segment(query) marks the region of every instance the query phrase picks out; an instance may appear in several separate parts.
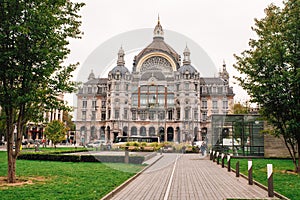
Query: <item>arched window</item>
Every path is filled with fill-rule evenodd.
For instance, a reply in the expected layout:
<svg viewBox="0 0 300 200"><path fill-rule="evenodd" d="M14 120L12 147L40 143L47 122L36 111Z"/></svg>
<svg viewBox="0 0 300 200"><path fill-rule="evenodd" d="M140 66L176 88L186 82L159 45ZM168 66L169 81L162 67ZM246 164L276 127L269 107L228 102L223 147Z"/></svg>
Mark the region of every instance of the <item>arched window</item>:
<svg viewBox="0 0 300 200"><path fill-rule="evenodd" d="M142 136L146 136L147 134L146 133L146 129L143 125L140 129L140 135Z"/></svg>
<svg viewBox="0 0 300 200"><path fill-rule="evenodd" d="M155 132L155 128L154 127L150 127L149 130L149 135L151 136L155 136L156 135Z"/></svg>
<svg viewBox="0 0 300 200"><path fill-rule="evenodd" d="M134 125L134 127L131 127L131 135L136 136L137 134L137 129Z"/></svg>

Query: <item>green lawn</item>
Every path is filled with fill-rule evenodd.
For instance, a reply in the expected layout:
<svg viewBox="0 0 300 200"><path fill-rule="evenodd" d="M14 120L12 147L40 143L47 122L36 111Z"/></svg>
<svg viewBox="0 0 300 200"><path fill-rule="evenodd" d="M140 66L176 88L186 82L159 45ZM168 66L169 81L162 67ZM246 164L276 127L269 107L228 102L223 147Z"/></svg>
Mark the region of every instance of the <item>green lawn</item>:
<svg viewBox="0 0 300 200"><path fill-rule="evenodd" d="M291 160L283 159L252 159L253 176L254 180L255 180L267 186L267 164L273 164L273 172L274 186L274 190L289 198L293 200L300 199L300 176L296 174L287 173L286 170L293 170L294 168ZM248 159L232 159L231 162L231 167L235 169L235 167L237 160L241 161L240 162L240 172L247 176L248 176Z"/></svg>
<svg viewBox="0 0 300 200"><path fill-rule="evenodd" d="M33 161L23 160L17 160L17 176L27 179L33 177L37 178L42 177L46 180L40 181L34 181L36 184L10 187L0 187L0 200L12 200L16 199L20 200L43 199L99 199L119 185L142 169L144 166L140 165L120 164L108 163L110 164L94 163L83 163L61 162ZM0 152L0 176L7 176L7 159L6 152Z"/></svg>

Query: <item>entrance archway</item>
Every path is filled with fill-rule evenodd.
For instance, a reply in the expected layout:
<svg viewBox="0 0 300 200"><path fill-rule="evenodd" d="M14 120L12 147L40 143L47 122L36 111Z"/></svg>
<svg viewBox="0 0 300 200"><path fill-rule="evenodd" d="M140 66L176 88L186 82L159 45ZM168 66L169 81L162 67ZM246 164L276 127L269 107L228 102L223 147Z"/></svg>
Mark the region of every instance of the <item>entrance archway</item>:
<svg viewBox="0 0 300 200"><path fill-rule="evenodd" d="M174 139L174 131L173 127L168 127L167 132L167 141L172 141L173 143Z"/></svg>

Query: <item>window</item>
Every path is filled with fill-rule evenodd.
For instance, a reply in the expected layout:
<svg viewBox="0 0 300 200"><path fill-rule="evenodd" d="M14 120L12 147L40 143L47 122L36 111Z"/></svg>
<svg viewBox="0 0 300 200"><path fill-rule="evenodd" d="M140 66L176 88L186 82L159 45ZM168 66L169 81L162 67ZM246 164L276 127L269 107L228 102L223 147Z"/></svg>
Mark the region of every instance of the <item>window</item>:
<svg viewBox="0 0 300 200"><path fill-rule="evenodd" d="M92 109L97 109L97 102L98 101L94 100L92 102Z"/></svg>
<svg viewBox="0 0 300 200"><path fill-rule="evenodd" d="M187 90L188 92L189 88L189 83L185 83L185 90Z"/></svg>
<svg viewBox="0 0 300 200"><path fill-rule="evenodd" d="M158 115L158 119L161 120L165 120L165 113L163 112L159 112Z"/></svg>
<svg viewBox="0 0 300 200"><path fill-rule="evenodd" d="M222 94L223 92L223 87L218 87L218 94Z"/></svg>
<svg viewBox="0 0 300 200"><path fill-rule="evenodd" d="M163 94L158 94L158 102L159 106L164 106L165 104L165 95Z"/></svg>
<svg viewBox="0 0 300 200"><path fill-rule="evenodd" d="M202 107L200 108L204 109L207 109L207 101L206 100L202 100Z"/></svg>
<svg viewBox="0 0 300 200"><path fill-rule="evenodd" d="M106 101L103 101L101 102L102 106L101 104L102 108L104 108L106 107Z"/></svg>
<svg viewBox="0 0 300 200"><path fill-rule="evenodd" d="M136 120L136 111L132 111L132 120Z"/></svg>
<svg viewBox="0 0 300 200"><path fill-rule="evenodd" d="M91 120L96 120L96 111L92 111Z"/></svg>
<svg viewBox="0 0 300 200"><path fill-rule="evenodd" d="M212 102L213 106L213 109L218 109L218 101L217 100L213 100Z"/></svg>
<svg viewBox="0 0 300 200"><path fill-rule="evenodd" d="M141 106L146 106L147 104L147 95L145 94L141 94L140 97L140 102Z"/></svg>
<svg viewBox="0 0 300 200"><path fill-rule="evenodd" d="M115 109L115 119L119 119L119 112L121 112L117 109L116 111Z"/></svg>
<svg viewBox="0 0 300 200"><path fill-rule="evenodd" d="M137 106L138 104L138 95L137 94L133 94L132 97L132 106Z"/></svg>
<svg viewBox="0 0 300 200"><path fill-rule="evenodd" d="M128 110L126 108L124 111L124 116L123 117L124 119L128 119Z"/></svg>
<svg viewBox="0 0 300 200"><path fill-rule="evenodd" d="M180 109L177 109L177 120L180 120Z"/></svg>
<svg viewBox="0 0 300 200"><path fill-rule="evenodd" d="M105 120L106 118L106 113L107 112L103 111L101 113L101 120Z"/></svg>
<svg viewBox="0 0 300 200"><path fill-rule="evenodd" d="M194 120L198 120L198 113L196 109L194 112Z"/></svg>
<svg viewBox="0 0 300 200"><path fill-rule="evenodd" d="M190 110L189 109L185 109L185 118L186 120L190 118L189 116L190 112L189 113Z"/></svg>
<svg viewBox="0 0 300 200"><path fill-rule="evenodd" d="M202 120L205 121L207 120L207 112L202 112Z"/></svg>
<svg viewBox="0 0 300 200"><path fill-rule="evenodd" d="M88 101L84 100L82 102L82 108L87 108L87 102Z"/></svg>
<svg viewBox="0 0 300 200"><path fill-rule="evenodd" d="M174 98L174 94L168 94L167 98L167 102L168 106L174 106L175 103Z"/></svg>
<svg viewBox="0 0 300 200"><path fill-rule="evenodd" d="M155 115L155 111L149 111L149 118L150 120L154 120Z"/></svg>
<svg viewBox="0 0 300 200"><path fill-rule="evenodd" d="M92 92L92 87L88 87L88 93L91 94Z"/></svg>
<svg viewBox="0 0 300 200"><path fill-rule="evenodd" d="M120 89L119 85L115 85L115 90L118 91L119 91L119 87Z"/></svg>
<svg viewBox="0 0 300 200"><path fill-rule="evenodd" d="M180 87L179 86L181 85L177 84L176 85L176 91L179 91Z"/></svg>
<svg viewBox="0 0 300 200"><path fill-rule="evenodd" d="M82 120L86 120L86 111L82 111Z"/></svg>
<svg viewBox="0 0 300 200"><path fill-rule="evenodd" d="M223 109L228 109L228 101L227 100L223 100Z"/></svg>
<svg viewBox="0 0 300 200"><path fill-rule="evenodd" d="M217 89L214 85L212 88L212 93L215 94L217 93Z"/></svg>
<svg viewBox="0 0 300 200"><path fill-rule="evenodd" d="M145 120L146 118L146 111L140 111L140 118L141 120Z"/></svg>
<svg viewBox="0 0 300 200"><path fill-rule="evenodd" d="M173 111L172 110L168 110L168 120L172 120L173 118Z"/></svg>

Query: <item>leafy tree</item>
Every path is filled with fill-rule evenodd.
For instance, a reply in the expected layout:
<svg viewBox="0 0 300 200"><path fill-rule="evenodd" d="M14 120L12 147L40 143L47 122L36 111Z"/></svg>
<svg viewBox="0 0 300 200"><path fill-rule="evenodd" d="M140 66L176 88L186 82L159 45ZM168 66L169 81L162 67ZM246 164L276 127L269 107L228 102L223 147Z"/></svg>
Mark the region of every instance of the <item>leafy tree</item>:
<svg viewBox="0 0 300 200"><path fill-rule="evenodd" d="M64 140L67 133L68 129L64 124L64 123L58 120L54 120L50 122L45 129L45 131L44 132L48 139L52 141L56 149L56 144Z"/></svg>
<svg viewBox="0 0 300 200"><path fill-rule="evenodd" d="M81 33L79 29L81 23L79 20L80 16L77 13L84 4L80 3L74 3L69 0L33 0L29 1L21 0L0 0L0 64L1 68L0 73L0 105L5 113L6 135L7 143L8 165L8 182L12 183L16 181L15 171L16 169L16 159L19 153L23 131L28 121L42 121L43 113L56 109L64 110L69 108L65 106L63 101L59 100L58 96L66 92L73 92L76 86L75 82L70 81L71 74L75 69L77 64L64 66L63 61L70 52L68 46L70 38L80 38ZM16 126L17 133L14 136L14 126ZM15 151L13 148L14 142L16 146Z"/></svg>
<svg viewBox="0 0 300 200"><path fill-rule="evenodd" d="M234 114L247 114L249 113L248 109L248 105L246 105L248 104L244 105L239 102L237 104L236 102L233 106L233 110Z"/></svg>
<svg viewBox="0 0 300 200"><path fill-rule="evenodd" d="M69 130L75 131L76 129L75 123L72 121L72 117L69 113L68 111L64 111L63 114L63 121L64 121L66 125Z"/></svg>
<svg viewBox="0 0 300 200"><path fill-rule="evenodd" d="M245 50L240 56L236 56L237 61L235 68L247 77L237 77L244 90L245 88L251 96L253 102L257 102L261 106L260 113L274 128L270 131L277 136L282 136L289 151L295 166L295 171L300 172L299 162L300 160L300 95L300 0L289 0L284 2L284 7L281 8L271 4L265 11L266 16L262 19L255 19L255 27L251 28L257 33L257 39L251 39L249 43L251 50Z"/></svg>

